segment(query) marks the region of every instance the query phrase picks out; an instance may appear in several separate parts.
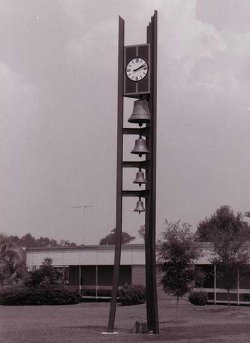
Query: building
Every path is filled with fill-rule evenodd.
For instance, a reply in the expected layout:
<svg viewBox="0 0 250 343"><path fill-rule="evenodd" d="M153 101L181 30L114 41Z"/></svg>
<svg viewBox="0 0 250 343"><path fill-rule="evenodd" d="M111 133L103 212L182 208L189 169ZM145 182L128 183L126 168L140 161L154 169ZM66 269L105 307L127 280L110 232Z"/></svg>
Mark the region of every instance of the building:
<svg viewBox="0 0 250 343"><path fill-rule="evenodd" d="M69 285L77 287L82 296L95 296L96 298L102 296L110 296L112 287L112 275L114 259L114 245L92 245L94 246L47 248L28 248L26 252L26 263L29 269L36 268L40 266L45 258L49 257L53 260L53 265L60 269ZM127 283L145 285L145 252L143 244L128 244L122 246L120 276L119 285L121 286ZM213 247L211 243L199 243L203 253L202 257L196 262L196 266L202 269L206 275L202 288L208 295L208 299L210 303L227 303L227 292L223 287L223 283L215 266L210 263L213 251ZM230 291L230 302L236 304L250 304L250 266L247 266L244 271L239 273L235 276L237 287ZM250 257L250 243L245 243L245 247L249 252Z"/></svg>
<svg viewBox="0 0 250 343"><path fill-rule="evenodd" d="M54 266L61 270L69 285L78 287L79 291L82 296L93 296L97 297L110 295L112 287L112 277L114 258L114 245L90 245L92 246L74 247L46 248L27 248L26 253L26 264L29 269L37 268L41 265L45 258L51 258ZM119 285L132 284L136 284L145 285L145 254L144 245L136 244L128 244L122 246L121 261L120 276Z"/></svg>
<svg viewBox="0 0 250 343"><path fill-rule="evenodd" d="M227 303L227 291L224 287L225 283L220 276L220 274L215 265L211 264L211 260L213 253L213 247L212 243L199 243L199 245L202 249L203 254L201 258L196 262L196 266L202 269L205 273L206 277L202 286L202 289L207 292L208 296L208 302L216 304L221 303ZM250 305L250 265L245 267L235 275L235 279L236 287L235 289L230 290L230 304L245 305L243 304ZM248 253L250 258L250 242L245 242L244 247Z"/></svg>

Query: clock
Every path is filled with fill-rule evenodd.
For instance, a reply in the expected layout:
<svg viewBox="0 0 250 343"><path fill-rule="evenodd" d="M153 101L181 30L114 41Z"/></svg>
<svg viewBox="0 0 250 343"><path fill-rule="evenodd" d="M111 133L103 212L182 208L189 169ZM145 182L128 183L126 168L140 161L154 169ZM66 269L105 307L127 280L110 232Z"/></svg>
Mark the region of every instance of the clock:
<svg viewBox="0 0 250 343"><path fill-rule="evenodd" d="M123 79L124 91L123 93L125 97L139 98L143 95L150 94L151 88L151 76L150 78L151 71L150 44L143 44L139 45L125 46L124 49L124 64L123 71L124 75Z"/></svg>
<svg viewBox="0 0 250 343"><path fill-rule="evenodd" d="M142 80L147 76L149 69L149 67L147 61L143 58L139 57L135 57L128 62L126 68L126 76L132 81L137 82Z"/></svg>

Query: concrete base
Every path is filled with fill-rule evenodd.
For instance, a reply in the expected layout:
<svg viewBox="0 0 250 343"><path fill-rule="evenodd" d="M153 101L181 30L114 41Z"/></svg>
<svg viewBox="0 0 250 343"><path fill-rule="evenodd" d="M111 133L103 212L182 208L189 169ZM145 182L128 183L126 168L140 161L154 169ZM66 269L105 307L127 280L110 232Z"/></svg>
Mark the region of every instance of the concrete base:
<svg viewBox="0 0 250 343"><path fill-rule="evenodd" d="M150 332L147 326L147 323L146 322L142 322L136 321L134 326L132 330L132 333L137 333L135 334L142 333L148 333Z"/></svg>

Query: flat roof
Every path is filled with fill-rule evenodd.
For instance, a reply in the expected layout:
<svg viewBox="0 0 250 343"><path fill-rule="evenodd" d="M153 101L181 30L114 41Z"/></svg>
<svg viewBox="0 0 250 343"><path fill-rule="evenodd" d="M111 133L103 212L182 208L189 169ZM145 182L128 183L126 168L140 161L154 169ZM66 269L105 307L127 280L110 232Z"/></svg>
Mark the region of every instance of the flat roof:
<svg viewBox="0 0 250 343"><path fill-rule="evenodd" d="M113 265L114 261L115 245L87 245L89 246L73 247L60 247L28 248L26 251L26 263L28 266L41 265L45 258L49 257L53 260L53 264L58 266L63 265ZM121 265L145 265L145 249L144 244L123 244L121 251Z"/></svg>
<svg viewBox="0 0 250 343"><path fill-rule="evenodd" d="M72 251L79 250L113 250L115 249L115 245L108 244L110 245L88 245L84 246L66 247L29 247L25 249L27 252L38 251L45 251L43 250L50 251L58 251L67 250L65 251L74 250ZM121 246L122 250L135 249L145 249L145 245L143 244L124 244Z"/></svg>

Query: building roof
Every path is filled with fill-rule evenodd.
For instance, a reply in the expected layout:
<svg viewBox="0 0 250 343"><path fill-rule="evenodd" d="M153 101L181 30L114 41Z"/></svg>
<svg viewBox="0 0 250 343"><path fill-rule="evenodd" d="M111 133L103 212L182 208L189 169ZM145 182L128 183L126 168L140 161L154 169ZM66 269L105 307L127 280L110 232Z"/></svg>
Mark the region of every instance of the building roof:
<svg viewBox="0 0 250 343"><path fill-rule="evenodd" d="M113 265L114 261L114 257L115 245L86 245L88 246L66 247L26 248L26 263L29 267L41 265L45 258L49 257L53 260L53 264L58 266L61 265ZM121 252L121 264L126 265L145 265L145 244L123 244ZM197 246L202 249L202 256L195 262L198 264L210 264L213 256L213 244L209 242L197 242ZM250 255L250 242L245 242L243 245Z"/></svg>
<svg viewBox="0 0 250 343"><path fill-rule="evenodd" d="M30 247L26 248L27 253L28 252L37 251L45 251L43 250L50 251L61 251L66 250L64 251L74 250L72 251L79 250L112 250L112 252L115 248L115 245L83 245L85 246L66 247L68 246L62 247ZM124 244L120 247L122 247L122 250L135 249L143 249L145 248L144 244Z"/></svg>
<svg viewBox="0 0 250 343"><path fill-rule="evenodd" d="M115 245L90 245L92 246L72 247L58 247L52 248L53 247L44 248L28 248L26 251L26 263L28 267L37 266L41 265L45 258L51 258L53 262L53 265L59 266L90 265L114 265L114 257ZM145 253L144 244L126 244L122 245L121 256L121 265L145 265Z"/></svg>

